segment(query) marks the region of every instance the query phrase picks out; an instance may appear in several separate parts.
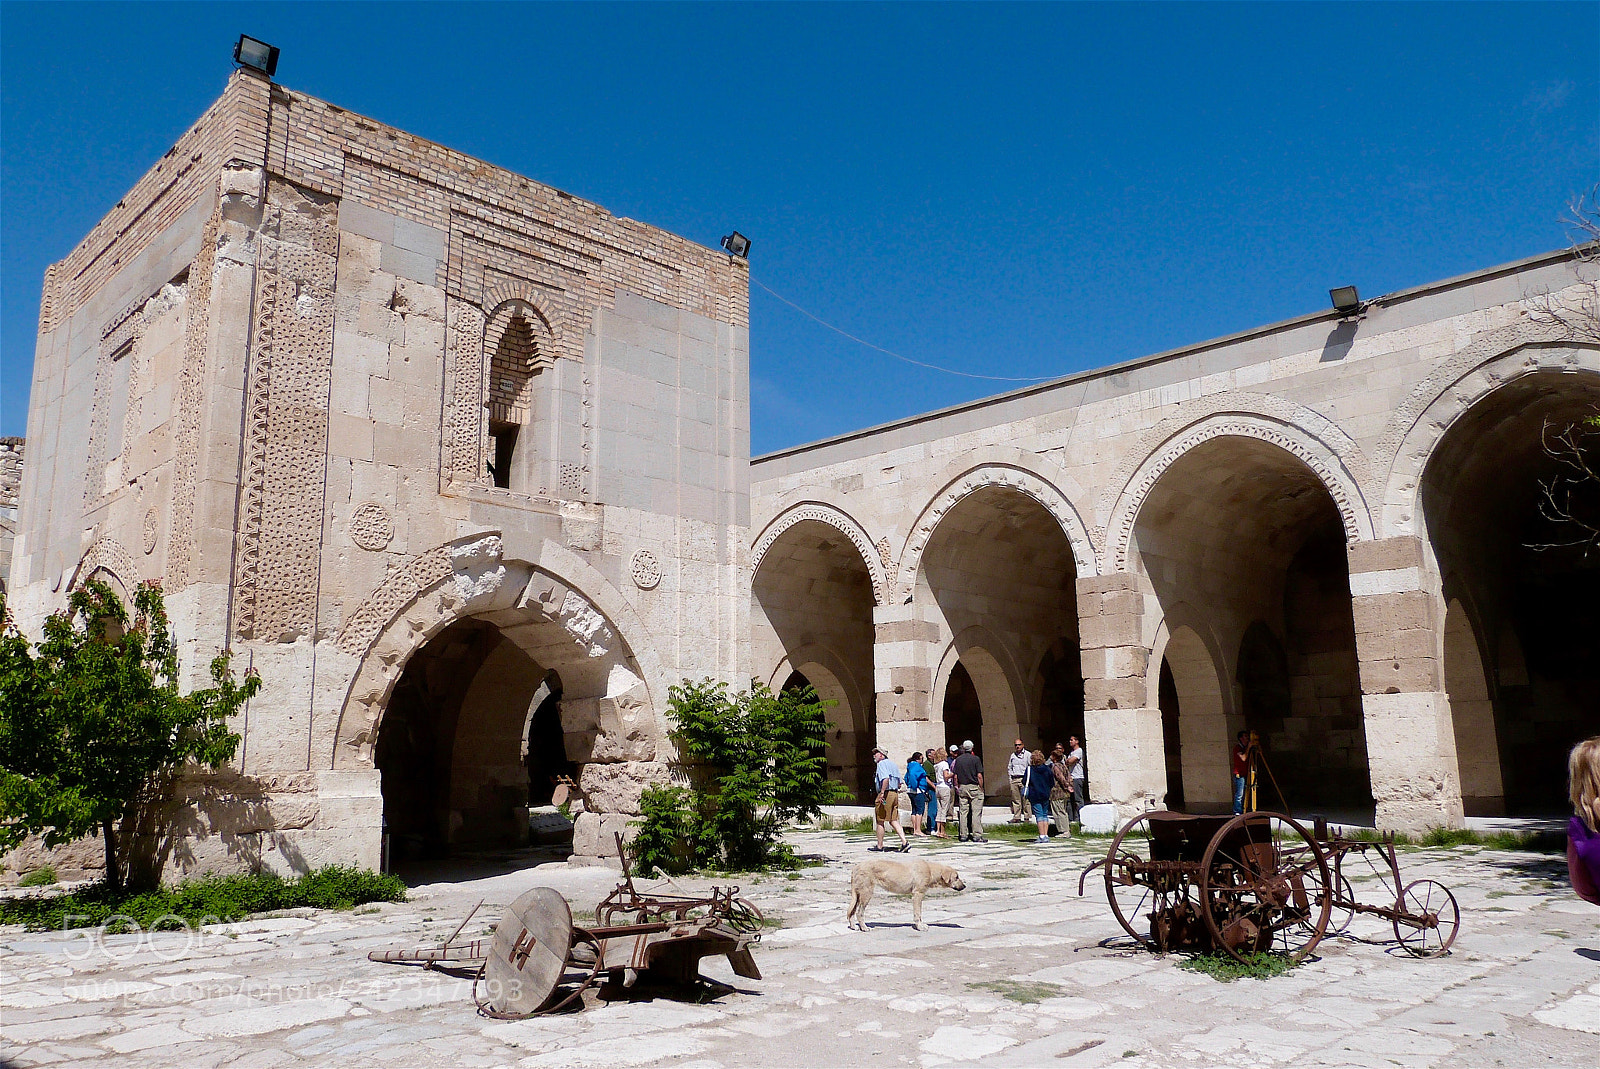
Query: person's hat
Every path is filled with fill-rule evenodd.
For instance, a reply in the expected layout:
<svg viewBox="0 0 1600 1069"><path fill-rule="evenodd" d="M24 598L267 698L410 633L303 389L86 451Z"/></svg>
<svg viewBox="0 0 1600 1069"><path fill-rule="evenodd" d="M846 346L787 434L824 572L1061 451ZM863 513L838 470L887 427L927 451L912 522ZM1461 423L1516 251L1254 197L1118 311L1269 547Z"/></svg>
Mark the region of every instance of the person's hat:
<svg viewBox="0 0 1600 1069"><path fill-rule="evenodd" d="M962 743L962 750L969 752L974 749L974 745L971 740L967 740Z"/></svg>
<svg viewBox="0 0 1600 1069"><path fill-rule="evenodd" d="M886 757L887 755L887 751L880 747L875 747L871 753L880 754Z"/></svg>

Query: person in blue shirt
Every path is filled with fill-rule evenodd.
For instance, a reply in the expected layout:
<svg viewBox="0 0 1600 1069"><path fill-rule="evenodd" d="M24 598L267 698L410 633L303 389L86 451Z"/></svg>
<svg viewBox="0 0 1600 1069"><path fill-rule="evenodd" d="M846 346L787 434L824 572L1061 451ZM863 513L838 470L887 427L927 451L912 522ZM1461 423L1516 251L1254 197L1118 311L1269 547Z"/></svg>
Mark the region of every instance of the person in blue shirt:
<svg viewBox="0 0 1600 1069"><path fill-rule="evenodd" d="M1023 793L1037 826L1038 835L1035 841L1039 843L1049 843L1050 809L1049 805L1051 792L1055 783L1054 771L1047 765L1042 751L1036 750L1031 753L1024 777Z"/></svg>
<svg viewBox="0 0 1600 1069"><path fill-rule="evenodd" d="M925 822L930 816L929 802L934 796L932 785L922 764L922 752L917 752L912 755L908 763L904 777L905 787L909 795L912 809L912 833L926 838Z"/></svg>
<svg viewBox="0 0 1600 1069"><path fill-rule="evenodd" d="M882 851L884 847L885 826L891 827L900 839L899 851L903 852L909 849L909 842L900 824L899 807L899 792L903 782L898 766L888 758L887 752L880 747L874 750L876 795L874 809L877 844L875 850Z"/></svg>

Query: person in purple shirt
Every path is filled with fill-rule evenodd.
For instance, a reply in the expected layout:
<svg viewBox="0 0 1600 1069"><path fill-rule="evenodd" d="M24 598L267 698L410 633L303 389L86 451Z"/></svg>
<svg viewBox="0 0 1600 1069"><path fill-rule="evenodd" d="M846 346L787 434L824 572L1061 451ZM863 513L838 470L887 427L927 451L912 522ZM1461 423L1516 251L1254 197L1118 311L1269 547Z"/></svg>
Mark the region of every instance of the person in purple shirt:
<svg viewBox="0 0 1600 1069"><path fill-rule="evenodd" d="M1570 879L1575 892L1586 901L1600 906L1600 735L1579 743L1571 752L1569 758L1569 793L1576 814L1569 820L1567 853Z"/></svg>

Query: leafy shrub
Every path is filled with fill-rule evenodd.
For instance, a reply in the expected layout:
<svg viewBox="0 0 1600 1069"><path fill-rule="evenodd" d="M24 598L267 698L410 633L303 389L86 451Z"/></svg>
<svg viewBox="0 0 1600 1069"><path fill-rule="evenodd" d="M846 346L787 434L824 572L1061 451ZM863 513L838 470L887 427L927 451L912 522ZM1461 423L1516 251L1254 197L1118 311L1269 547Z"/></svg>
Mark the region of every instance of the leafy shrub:
<svg viewBox="0 0 1600 1069"><path fill-rule="evenodd" d="M1220 982L1231 982L1241 979L1267 979L1288 973L1298 965L1283 954L1261 952L1246 955L1246 961L1242 963L1226 953L1214 952L1193 955L1178 963L1178 968L1207 975Z"/></svg>
<svg viewBox="0 0 1600 1069"><path fill-rule="evenodd" d="M0 923L21 924L34 931L102 926L110 921L115 930L129 927L123 917L146 929L161 918L179 917L191 925L240 920L254 913L301 907L344 910L371 901L405 901L406 886L395 876L342 866L330 866L289 881L271 873L202 877L168 888L130 895L100 883L69 893L44 897L34 896L0 900ZM176 926L169 918L162 927Z"/></svg>
<svg viewBox="0 0 1600 1069"><path fill-rule="evenodd" d="M48 886L57 882L57 874L53 867L46 865L28 872L18 881L18 886L23 887Z"/></svg>
<svg viewBox="0 0 1600 1069"><path fill-rule="evenodd" d="M792 851L780 841L781 830L791 821L816 819L824 806L842 798L844 787L826 780L826 706L809 686L776 694L756 680L748 691L729 696L726 684L705 680L671 687L668 712L690 785L647 788L641 802L640 832L630 847L641 874L678 873L701 867L737 871L796 865Z"/></svg>

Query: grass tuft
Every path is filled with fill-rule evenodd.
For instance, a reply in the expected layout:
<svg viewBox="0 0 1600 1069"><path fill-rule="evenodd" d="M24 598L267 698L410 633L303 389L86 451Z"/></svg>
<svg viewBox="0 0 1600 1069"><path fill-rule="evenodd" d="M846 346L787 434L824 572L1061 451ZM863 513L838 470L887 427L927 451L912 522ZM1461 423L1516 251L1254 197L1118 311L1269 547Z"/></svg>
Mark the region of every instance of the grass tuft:
<svg viewBox="0 0 1600 1069"><path fill-rule="evenodd" d="M978 982L968 982L967 987L973 989L985 990L998 994L1007 1000L1025 1004L1036 1004L1045 1000L1060 996L1065 990L1059 985L1046 982L1029 982L1009 980L994 980Z"/></svg>
<svg viewBox="0 0 1600 1069"><path fill-rule="evenodd" d="M1221 982L1231 982L1241 979L1256 979L1263 980L1286 974L1297 966L1286 957L1278 954L1258 953L1247 956L1247 961L1241 962L1226 954L1213 952L1193 955L1178 963L1177 968L1188 971L1201 973Z"/></svg>
<svg viewBox="0 0 1600 1069"><path fill-rule="evenodd" d="M0 924L20 924L32 931L108 926L113 932L148 928L159 920L164 928L176 927L175 917L190 925L237 921L252 914L303 907L340 910L375 901L405 901L406 887L398 877L345 866L329 866L288 881L272 873L204 877L184 882L170 888L114 894L102 883L53 896L30 896L0 900Z"/></svg>
<svg viewBox="0 0 1600 1069"><path fill-rule="evenodd" d="M58 882L56 870L52 866L46 865L28 872L18 882L18 887L35 887L52 885Z"/></svg>

